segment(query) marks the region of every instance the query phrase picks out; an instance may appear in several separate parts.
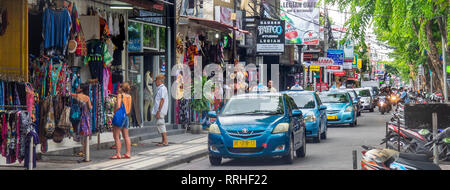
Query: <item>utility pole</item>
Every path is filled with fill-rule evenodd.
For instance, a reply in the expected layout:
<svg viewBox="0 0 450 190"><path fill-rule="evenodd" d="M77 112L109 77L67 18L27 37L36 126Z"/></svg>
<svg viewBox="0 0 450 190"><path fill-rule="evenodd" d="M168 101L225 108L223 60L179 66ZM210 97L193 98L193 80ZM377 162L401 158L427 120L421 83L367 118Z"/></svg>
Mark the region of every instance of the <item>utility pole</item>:
<svg viewBox="0 0 450 190"><path fill-rule="evenodd" d="M234 6L233 11L234 15L233 24L233 39L232 41L233 45L232 56L232 60L231 64L234 64L235 63L236 55L236 9L237 5L236 4L236 0L233 0L233 8Z"/></svg>

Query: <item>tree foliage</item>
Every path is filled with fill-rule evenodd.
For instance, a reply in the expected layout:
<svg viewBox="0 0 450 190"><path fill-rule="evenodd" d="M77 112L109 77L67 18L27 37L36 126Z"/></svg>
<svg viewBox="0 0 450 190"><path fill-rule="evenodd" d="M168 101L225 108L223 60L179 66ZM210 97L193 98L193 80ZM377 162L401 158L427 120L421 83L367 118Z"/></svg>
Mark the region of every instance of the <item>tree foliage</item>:
<svg viewBox="0 0 450 190"><path fill-rule="evenodd" d="M443 34L444 42L448 45L449 27L448 10L450 4L448 0L325 0L325 4L338 5L341 10L347 9L353 14L345 24L349 29L344 40L349 39L357 41L360 45L365 43L365 35L370 25L373 25L377 40L393 48L393 52L389 56L395 60L388 65L395 67L402 76L403 79L414 78L418 65L423 65L431 70L433 74L433 78L442 79L442 67L440 57L442 53L442 42L441 37ZM435 84L438 89L442 89L443 80L436 80ZM445 50L448 55L449 49L447 46Z"/></svg>

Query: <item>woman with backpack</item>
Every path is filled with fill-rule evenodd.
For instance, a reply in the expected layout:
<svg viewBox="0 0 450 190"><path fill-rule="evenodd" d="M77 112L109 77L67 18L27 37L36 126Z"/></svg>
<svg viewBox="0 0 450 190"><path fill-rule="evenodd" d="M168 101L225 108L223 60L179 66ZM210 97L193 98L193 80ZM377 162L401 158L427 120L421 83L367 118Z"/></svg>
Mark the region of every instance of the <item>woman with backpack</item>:
<svg viewBox="0 0 450 190"><path fill-rule="evenodd" d="M87 94L89 93L89 85L85 84L81 84L77 89L77 93L72 93L72 97L77 101L72 104L71 110L70 117L73 127L76 136L80 135L81 137L82 151L77 154L83 158L86 153L86 141L90 134L90 111L93 108L89 97Z"/></svg>
<svg viewBox="0 0 450 190"><path fill-rule="evenodd" d="M115 114L113 120L113 134L115 142L116 148L116 154L109 158L112 159L130 158L131 150L131 142L128 131L129 125L129 115L131 111L132 102L132 98L130 94L130 84L126 82L120 85L119 92L117 96L117 102L115 108ZM121 146L120 135L121 131L126 145L126 153L123 155L121 155ZM119 122L120 124L116 123Z"/></svg>

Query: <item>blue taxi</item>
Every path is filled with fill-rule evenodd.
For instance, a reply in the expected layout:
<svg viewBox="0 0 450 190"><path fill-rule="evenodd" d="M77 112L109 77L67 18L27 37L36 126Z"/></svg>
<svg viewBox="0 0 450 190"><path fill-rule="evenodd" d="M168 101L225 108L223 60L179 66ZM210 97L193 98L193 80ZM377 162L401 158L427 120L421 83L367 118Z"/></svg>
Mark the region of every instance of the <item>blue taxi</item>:
<svg viewBox="0 0 450 190"><path fill-rule="evenodd" d="M328 125L337 125L348 124L352 127L357 126L357 115L354 104L350 95L347 91L339 90L333 90L331 91L323 92L319 95L321 100L323 104L327 106L327 117Z"/></svg>
<svg viewBox="0 0 450 190"><path fill-rule="evenodd" d="M288 95L284 93L252 93L233 96L219 113L213 112L208 113L209 117L216 118L215 122L209 126L208 142L209 158L211 165L220 165L223 158L239 158L262 157L280 157L286 162L291 164L294 159L294 154L298 157L304 157L306 153L306 140L305 125L303 120L302 113L297 107L294 100Z"/></svg>
<svg viewBox="0 0 450 190"><path fill-rule="evenodd" d="M312 138L315 143L320 143L321 139L327 139L327 118L326 111L327 107L324 105L322 105L320 98L315 92L311 91L287 91L286 93L290 95L294 100L299 108L302 112L305 120L306 126L306 134L308 138Z"/></svg>

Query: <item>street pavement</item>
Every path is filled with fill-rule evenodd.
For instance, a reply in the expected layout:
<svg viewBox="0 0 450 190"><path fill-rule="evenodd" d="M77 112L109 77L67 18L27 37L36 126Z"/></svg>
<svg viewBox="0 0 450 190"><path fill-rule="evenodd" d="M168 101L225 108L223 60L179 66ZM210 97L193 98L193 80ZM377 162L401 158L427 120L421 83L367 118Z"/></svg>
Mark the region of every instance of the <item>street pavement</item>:
<svg viewBox="0 0 450 190"><path fill-rule="evenodd" d="M358 125L355 127L344 127L336 126L328 128L328 138L320 143L307 143L306 158L297 158L291 166L283 163L278 159L263 159L259 158L253 159L223 159L221 166L214 166L211 165L207 156L195 160L189 163L182 164L174 167L168 168L170 170L353 170L353 160L352 151L357 149L357 169L360 169L361 149L361 145L371 145L377 147L384 147L380 143L385 134L385 122L391 118L391 114L383 115L376 111L371 113L366 110L358 119ZM441 168L445 170L450 170L450 163L441 164Z"/></svg>
<svg viewBox="0 0 450 190"><path fill-rule="evenodd" d="M96 148L91 149L91 162L82 162L82 158L74 155L67 152L55 154L48 153L42 155L34 170L353 170L352 150L357 150L357 168L360 169L360 157L361 145L370 145L380 147L384 146L379 144L385 133L385 123L390 117L390 115L381 115L376 111L372 113L365 112L358 119L358 126L354 127L340 126L336 126L328 128L328 138L320 143L307 142L307 152L305 158L297 158L292 165L282 164L279 159L224 159L221 166L211 166L208 159L207 142L207 135L204 131L202 134L194 134L188 133L168 136L169 146L160 147L155 145L162 140L160 137L137 142L133 142L131 159L112 160L108 158L115 153L115 150L105 148L97 150ZM13 164L15 165L0 166L0 170L23 170L23 164ZM450 163L442 163L441 168L445 170L450 170ZM122 154L126 152L123 146Z"/></svg>

